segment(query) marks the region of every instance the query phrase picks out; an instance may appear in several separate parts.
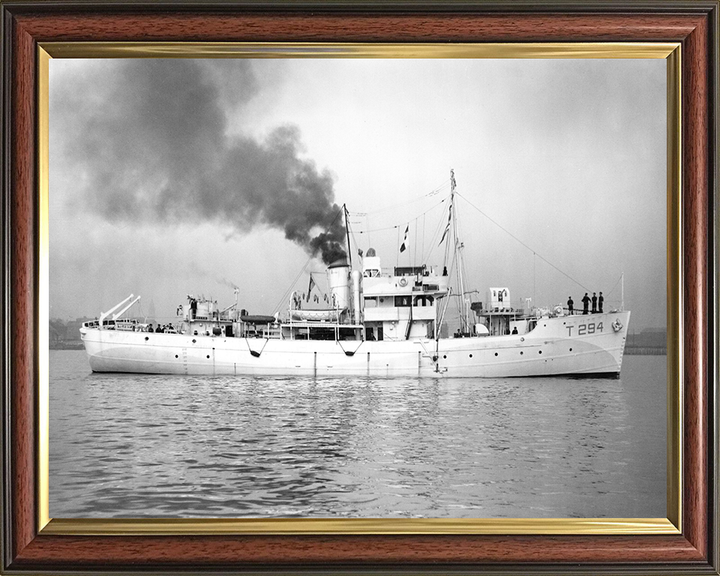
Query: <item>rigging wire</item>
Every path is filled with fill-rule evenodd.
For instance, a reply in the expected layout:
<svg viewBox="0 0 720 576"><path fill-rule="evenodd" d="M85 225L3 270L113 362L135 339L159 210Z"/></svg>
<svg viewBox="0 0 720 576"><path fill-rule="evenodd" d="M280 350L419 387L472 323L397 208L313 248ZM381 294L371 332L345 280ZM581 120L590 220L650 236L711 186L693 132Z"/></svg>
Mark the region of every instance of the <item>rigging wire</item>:
<svg viewBox="0 0 720 576"><path fill-rule="evenodd" d="M311 255L300 270L297 275L273 310L273 314L279 312L282 305L288 299L299 279L306 270L309 264L315 257L315 255ZM345 211L345 206L342 206L330 223L328 229L332 227L335 222ZM347 246L348 250L351 247Z"/></svg>
<svg viewBox="0 0 720 576"><path fill-rule="evenodd" d="M622 279L622 275L621 275L616 282L612 289L608 292L607 291L607 296L609 296L613 293L620 283Z"/></svg>
<svg viewBox="0 0 720 576"><path fill-rule="evenodd" d="M396 252L396 267L400 266L399 265L399 259L400 253L399 249L400 243L400 231L398 227L396 225L397 231L397 236L396 247L397 245Z"/></svg>
<svg viewBox="0 0 720 576"><path fill-rule="evenodd" d="M428 193L422 195L406 202L402 202L380 208L375 210L362 212L356 212L348 211L353 216L364 216L366 217L370 214L376 214L390 210L398 207L405 206L418 202L428 197L435 196L449 184L449 178L439 186Z"/></svg>
<svg viewBox="0 0 720 576"><path fill-rule="evenodd" d="M438 351L438 345L442 326L445 322L445 318L449 305L451 299L450 297L452 294L452 288L449 284L448 289L447 298L444 299L443 307L438 321L436 324L436 331L435 335L436 345L436 354ZM456 253L453 253L453 257L450 263L450 267L448 271L448 277L452 277L456 261Z"/></svg>
<svg viewBox="0 0 720 576"><path fill-rule="evenodd" d="M137 302L139 311L138 309L139 316L144 318L144 322L148 321L147 320L147 316L144 312L144 310L142 306L142 300L141 300Z"/></svg>
<svg viewBox="0 0 720 576"><path fill-rule="evenodd" d="M399 248L400 236L400 229L404 224L399 224L383 227L370 229L369 224L369 214L376 214L380 213L403 206L405 207L437 194L448 185L449 179L430 192L409 201L398 203L369 212L353 212L347 211L349 215L365 219L366 230L357 230L358 235L366 235L366 244L370 248L370 233L397 230L397 242ZM407 226L412 222L415 228L414 254L417 255L417 224L420 217L424 217L430 212L445 202L446 197L439 202L435 204L406 223ZM355 230L353 230L353 238L357 246L360 246L355 235ZM424 262L424 245L425 239L423 235L422 259ZM398 252L396 265L399 265L399 254ZM353 224L360 224L360 221L354 221ZM350 226L350 220L347 221L348 229Z"/></svg>
<svg viewBox="0 0 720 576"><path fill-rule="evenodd" d="M312 260L315 256L310 256L298 273L283 295L279 301L273 309L273 314L279 312L283 303L287 301L290 295L293 291L297 283L300 278L306 271L308 265Z"/></svg>
<svg viewBox="0 0 720 576"><path fill-rule="evenodd" d="M417 248L418 244L417 240L418 234L418 226L417 224L419 217L415 219L414 224L415 222L414 231L413 252L413 262L417 262Z"/></svg>
<svg viewBox="0 0 720 576"><path fill-rule="evenodd" d="M619 300L620 306L624 306L623 295L617 300L610 300L610 296L614 293L618 286L623 280L623 274L621 274L611 290L608 292L606 292L605 301L609 303L613 302L617 303Z"/></svg>
<svg viewBox="0 0 720 576"><path fill-rule="evenodd" d="M369 234L373 232L378 232L382 231L393 230L399 228L403 224L398 224L385 227L363 230L359 230L357 234ZM447 198L445 198L432 206L425 211L420 214L410 221L414 221L418 220L422 216L424 216L439 206L444 203ZM359 222L354 222L355 225Z"/></svg>
<svg viewBox="0 0 720 576"><path fill-rule="evenodd" d="M350 223L348 223L348 228L350 231L350 235L355 245L355 249L358 250L360 245L357 238L355 235L355 231L354 228L350 229ZM352 248L348 247L348 251Z"/></svg>
<svg viewBox="0 0 720 576"><path fill-rule="evenodd" d="M591 290L556 266L533 249L488 215L463 196L456 192L456 196L460 197L467 203L485 217L511 237L528 250L533 253L534 258L539 258L554 269L585 290L589 292Z"/></svg>
<svg viewBox="0 0 720 576"><path fill-rule="evenodd" d="M435 231L432 237L428 246L428 254L423 256L423 261L425 261L430 255L435 247L437 247L439 238L442 230L444 230L446 223L445 219L442 218L438 220L436 226Z"/></svg>

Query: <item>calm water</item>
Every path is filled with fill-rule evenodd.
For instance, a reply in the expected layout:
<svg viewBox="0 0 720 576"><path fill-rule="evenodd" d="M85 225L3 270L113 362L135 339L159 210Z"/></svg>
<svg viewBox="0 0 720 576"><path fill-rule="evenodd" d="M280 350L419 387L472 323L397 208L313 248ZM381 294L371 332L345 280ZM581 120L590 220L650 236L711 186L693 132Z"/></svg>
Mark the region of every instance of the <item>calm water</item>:
<svg viewBox="0 0 720 576"><path fill-rule="evenodd" d="M50 351L50 515L58 517L665 517L666 356L625 356L622 380L522 379L325 379L107 375L92 374L83 351Z"/></svg>

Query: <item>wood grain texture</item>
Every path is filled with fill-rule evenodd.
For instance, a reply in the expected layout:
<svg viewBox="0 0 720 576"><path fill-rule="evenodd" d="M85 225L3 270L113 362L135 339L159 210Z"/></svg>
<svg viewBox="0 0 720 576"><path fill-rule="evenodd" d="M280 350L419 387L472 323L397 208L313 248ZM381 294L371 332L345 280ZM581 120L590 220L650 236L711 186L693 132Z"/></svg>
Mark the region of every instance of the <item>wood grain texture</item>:
<svg viewBox="0 0 720 576"><path fill-rule="evenodd" d="M684 47L687 55L683 62L683 149L684 159L683 191L684 233L685 353L684 378L689 385L685 395L684 470L685 496L683 504L684 535L705 556L708 550L707 533L708 488L707 483L708 459L708 429L707 425L708 397L707 380L711 371L708 365L708 301L711 291L707 275L707 244L709 232L707 214L709 188L708 169L709 62L708 23L703 20L686 40Z"/></svg>
<svg viewBox="0 0 720 576"><path fill-rule="evenodd" d="M12 550L16 556L35 536L35 404L34 400L35 364L34 360L35 338L35 269L36 257L35 226L35 146L34 45L32 36L17 30L13 37L13 51L15 58L14 75L12 85L12 122L11 177L12 197L11 201L12 241L10 249L11 351L11 425L13 541Z"/></svg>
<svg viewBox="0 0 720 576"><path fill-rule="evenodd" d="M134 10L98 13L91 8L64 8L60 4L39 10L19 6L12 15L13 28L12 151L12 202L11 297L13 301L12 334L12 569L28 572L41 569L186 568L308 569L318 572L328 567L422 567L425 572L437 569L524 566L576 569L579 564L629 572L642 565L644 572L671 570L711 573L708 559L712 492L708 490L708 380L709 376L708 324L714 312L709 306L708 248L710 239L709 196L716 168L708 146L713 65L710 46L718 40L707 22L716 16L707 10L686 10L679 4L675 12L615 13L482 13L480 8L463 12L415 11L375 13L289 10L285 13L218 8L215 12ZM34 440L36 222L35 161L35 42L86 40L281 41L483 42L502 41L683 41L684 267L685 349L684 532L682 536L547 537L535 536L418 536L70 537L36 535Z"/></svg>
<svg viewBox="0 0 720 576"><path fill-rule="evenodd" d="M190 41L265 41L446 42L557 41L626 41L635 40L655 41L684 38L698 26L700 19L697 15L677 16L660 15L643 17L642 25L637 27L638 17L626 14L615 14L594 16L567 14L491 14L480 17L458 14L417 14L391 15L353 14L349 15L316 13L311 15L280 14L142 14L95 15L78 13L65 15L22 15L17 18L19 25L39 41L141 40Z"/></svg>
<svg viewBox="0 0 720 576"><path fill-rule="evenodd" d="M390 536L214 537L47 537L40 536L23 552L16 565L37 569L63 561L77 567L98 566L119 566L130 561L139 561L153 565L201 565L207 568L229 566L242 558L245 565L292 565L432 563L462 563L487 564L507 562L522 563L608 563L702 561L702 556L680 536L615 537L471 536Z"/></svg>

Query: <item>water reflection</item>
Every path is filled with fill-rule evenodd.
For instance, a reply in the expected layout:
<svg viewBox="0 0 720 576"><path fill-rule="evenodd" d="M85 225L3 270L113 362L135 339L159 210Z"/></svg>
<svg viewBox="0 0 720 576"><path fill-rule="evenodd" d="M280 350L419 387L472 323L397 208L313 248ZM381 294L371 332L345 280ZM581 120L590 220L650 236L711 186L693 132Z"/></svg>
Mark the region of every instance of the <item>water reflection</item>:
<svg viewBox="0 0 720 576"><path fill-rule="evenodd" d="M89 374L82 353L54 352L51 356L51 411L50 512L55 517L657 517L665 516L665 402L655 390L658 378L664 382L664 365L655 358L628 357L622 380L519 379L496 380L251 378L102 375Z"/></svg>

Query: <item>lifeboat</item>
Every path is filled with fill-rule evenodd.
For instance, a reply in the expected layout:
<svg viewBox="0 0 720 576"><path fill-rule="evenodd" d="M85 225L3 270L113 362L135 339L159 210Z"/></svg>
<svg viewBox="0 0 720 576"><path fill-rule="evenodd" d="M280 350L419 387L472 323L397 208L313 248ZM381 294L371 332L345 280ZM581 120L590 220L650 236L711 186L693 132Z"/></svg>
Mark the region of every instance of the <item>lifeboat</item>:
<svg viewBox="0 0 720 576"><path fill-rule="evenodd" d="M293 320L308 321L337 321L339 314L345 310L331 309L298 309L296 310L292 310L291 313Z"/></svg>

